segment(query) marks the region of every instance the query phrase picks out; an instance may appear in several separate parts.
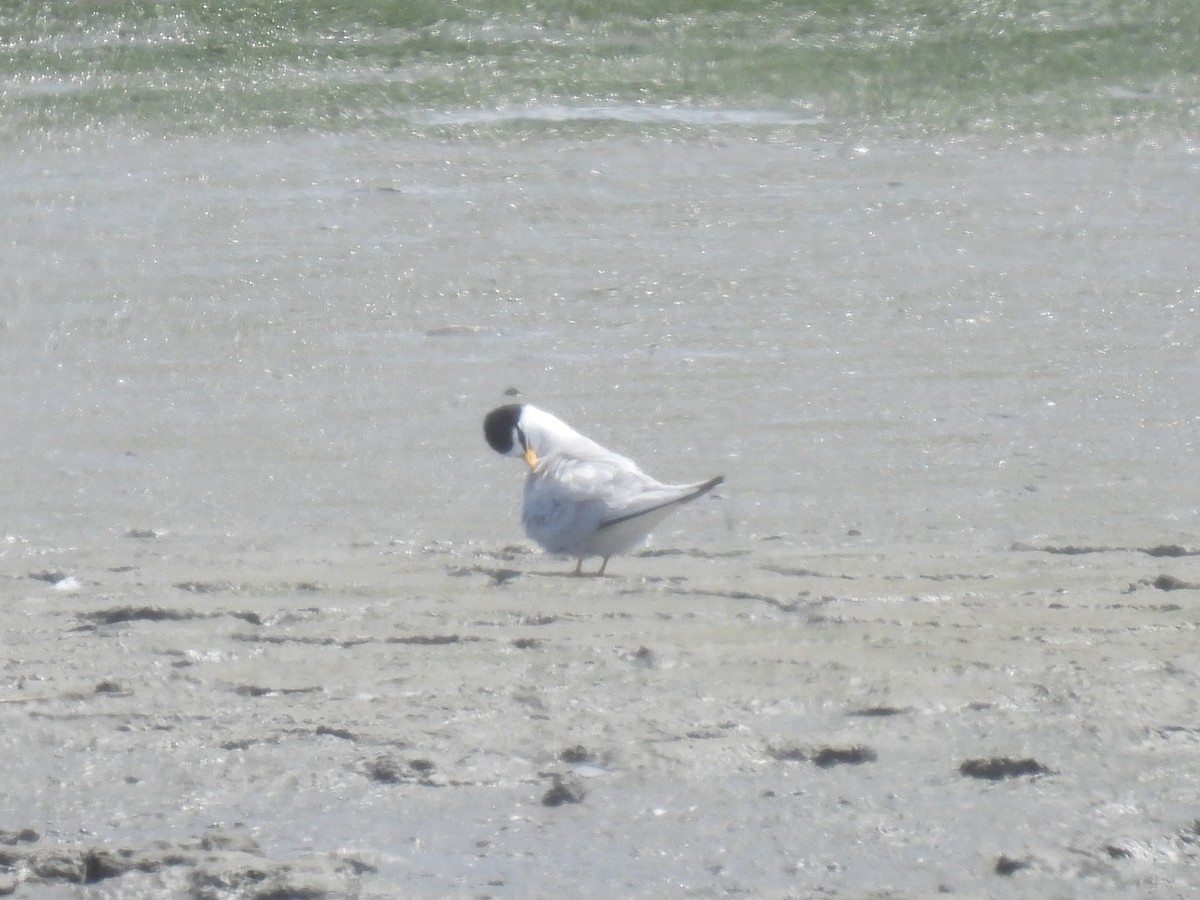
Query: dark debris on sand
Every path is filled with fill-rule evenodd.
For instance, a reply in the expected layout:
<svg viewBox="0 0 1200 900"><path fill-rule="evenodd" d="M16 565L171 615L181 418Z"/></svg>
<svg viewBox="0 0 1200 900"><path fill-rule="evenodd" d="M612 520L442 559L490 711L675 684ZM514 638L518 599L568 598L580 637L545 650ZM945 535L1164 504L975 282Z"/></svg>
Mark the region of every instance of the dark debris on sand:
<svg viewBox="0 0 1200 900"><path fill-rule="evenodd" d="M883 718L906 714L912 712L911 707L897 707L885 705L880 705L851 710L847 712L847 716L878 718Z"/></svg>
<svg viewBox="0 0 1200 900"><path fill-rule="evenodd" d="M98 625L108 625L138 621L178 621L205 618L209 615L188 610L177 610L158 607L148 607L123 606L108 609L84 612L77 614L80 618Z"/></svg>
<svg viewBox="0 0 1200 900"><path fill-rule="evenodd" d="M1152 586L1159 590L1165 591L1182 590L1193 590L1200 589L1200 584L1184 581L1173 576L1167 575L1161 575L1152 582Z"/></svg>
<svg viewBox="0 0 1200 900"><path fill-rule="evenodd" d="M364 774L374 781L387 784L418 784L431 787L441 786L434 778L435 764L428 759L420 758L402 760L392 754L384 754L364 764Z"/></svg>
<svg viewBox="0 0 1200 900"><path fill-rule="evenodd" d="M843 747L826 746L814 749L808 749L795 746L785 745L776 747L769 747L768 752L772 758L782 761L810 761L821 768L830 768L840 765L857 765L877 761L878 757L876 751L864 745L855 745Z"/></svg>
<svg viewBox="0 0 1200 900"><path fill-rule="evenodd" d="M1051 770L1032 758L991 757L965 760L960 766L960 772L963 776L996 781L1011 778L1051 774Z"/></svg>
<svg viewBox="0 0 1200 900"><path fill-rule="evenodd" d="M82 626L80 630L92 629L97 627L135 622L174 622L209 619L227 616L241 620L253 625L263 625L262 619L256 613L233 611L201 612L189 609L176 609L154 606L137 606L127 605L104 609L78 612L77 617L90 624Z"/></svg>
<svg viewBox="0 0 1200 900"><path fill-rule="evenodd" d="M813 756L812 760L818 767L829 768L838 765L857 765L878 760L875 751L869 747L858 745L848 747L823 747Z"/></svg>
<svg viewBox="0 0 1200 900"><path fill-rule="evenodd" d="M555 775L553 785L542 797L541 802L544 807L557 807L567 804L575 804L582 803L586 795L585 791L582 786L577 780Z"/></svg>
<svg viewBox="0 0 1200 900"><path fill-rule="evenodd" d="M321 855L288 861L273 860L265 856L251 836L236 832L212 832L198 840L156 841L134 847L87 844L40 845L40 837L31 828L15 832L0 832L5 838L15 834L15 840L0 839L0 894L16 894L23 887L65 887L76 885L93 885L134 873L168 876L171 870L183 869L176 878L187 884L187 896L200 900L222 897L266 898L273 897L335 898L357 895L360 875L376 871L371 864L344 854Z"/></svg>
<svg viewBox="0 0 1200 900"><path fill-rule="evenodd" d="M1125 547L1078 545L1048 545L1036 546L1018 542L1011 545L1010 549L1019 552L1040 552L1055 555L1080 555L1125 552L1141 553L1154 558L1176 558L1200 555L1200 550L1173 544L1156 545L1144 547Z"/></svg>
<svg viewBox="0 0 1200 900"><path fill-rule="evenodd" d="M575 745L564 749L559 753L559 759L570 764L582 764L594 762L595 758L590 750L580 744Z"/></svg>

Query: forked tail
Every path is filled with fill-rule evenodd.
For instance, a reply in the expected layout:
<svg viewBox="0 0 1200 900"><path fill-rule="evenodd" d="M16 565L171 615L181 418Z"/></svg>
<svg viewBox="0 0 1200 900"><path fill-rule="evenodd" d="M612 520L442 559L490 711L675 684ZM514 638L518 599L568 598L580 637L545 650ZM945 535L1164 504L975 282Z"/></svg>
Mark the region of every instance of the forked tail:
<svg viewBox="0 0 1200 900"><path fill-rule="evenodd" d="M695 491L683 498L681 502L687 502L697 498L707 493L724 482L724 476L717 476L701 484L696 487Z"/></svg>

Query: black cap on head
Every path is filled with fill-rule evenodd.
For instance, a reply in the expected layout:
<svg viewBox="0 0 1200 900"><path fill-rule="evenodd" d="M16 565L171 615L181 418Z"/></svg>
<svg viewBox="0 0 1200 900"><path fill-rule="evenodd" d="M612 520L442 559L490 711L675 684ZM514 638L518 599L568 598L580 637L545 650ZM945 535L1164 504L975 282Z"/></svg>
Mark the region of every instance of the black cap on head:
<svg viewBox="0 0 1200 900"><path fill-rule="evenodd" d="M486 439L489 445L497 452L503 455L510 455L514 449L513 438L523 407L518 404L509 404L494 409L486 415L483 426Z"/></svg>

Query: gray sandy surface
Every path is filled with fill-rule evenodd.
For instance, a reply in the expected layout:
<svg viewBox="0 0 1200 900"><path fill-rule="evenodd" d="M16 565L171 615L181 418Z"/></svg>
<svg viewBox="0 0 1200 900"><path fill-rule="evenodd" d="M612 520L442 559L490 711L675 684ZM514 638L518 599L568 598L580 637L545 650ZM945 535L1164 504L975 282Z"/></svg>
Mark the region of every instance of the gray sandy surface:
<svg viewBox="0 0 1200 900"><path fill-rule="evenodd" d="M1200 667L1195 457L1200 378L1194 350L1198 157L1187 145L943 146L683 137L556 144L362 139L147 140L15 150L3 174L6 380L0 460L9 478L0 530L0 722L6 765L0 804L0 890L27 897L256 896L758 896L1191 897L1200 887ZM520 539L520 465L487 450L478 423L509 386L670 481L726 474L724 496L680 511L645 553L612 561L609 578L576 579Z"/></svg>

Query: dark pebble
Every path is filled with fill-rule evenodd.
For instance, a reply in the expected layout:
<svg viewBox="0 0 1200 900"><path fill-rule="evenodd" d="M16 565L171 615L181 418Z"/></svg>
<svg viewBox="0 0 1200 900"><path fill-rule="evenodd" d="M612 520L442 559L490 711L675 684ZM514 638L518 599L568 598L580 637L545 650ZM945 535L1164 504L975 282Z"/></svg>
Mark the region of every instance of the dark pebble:
<svg viewBox="0 0 1200 900"><path fill-rule="evenodd" d="M1002 854L997 860L995 864L995 870L996 874L1004 876L1010 876L1018 871L1029 867L1030 863L1028 860L1021 860L1012 858Z"/></svg>

